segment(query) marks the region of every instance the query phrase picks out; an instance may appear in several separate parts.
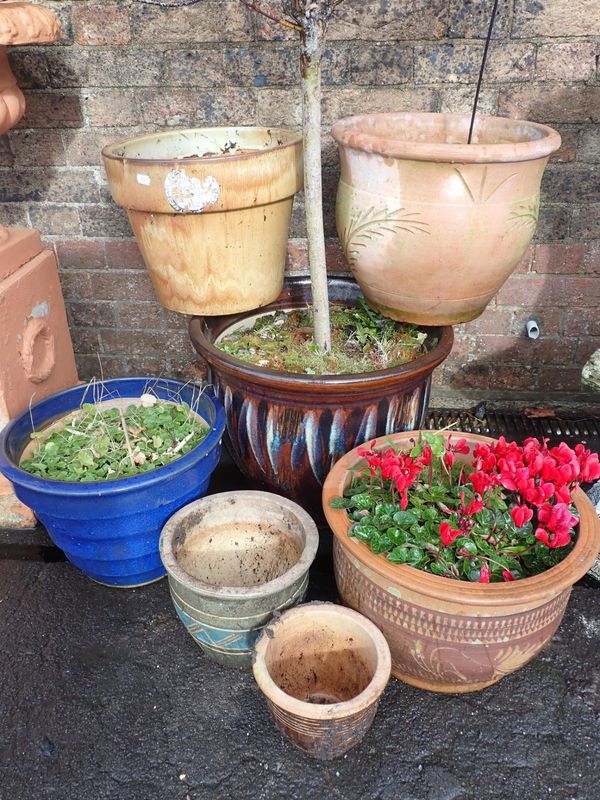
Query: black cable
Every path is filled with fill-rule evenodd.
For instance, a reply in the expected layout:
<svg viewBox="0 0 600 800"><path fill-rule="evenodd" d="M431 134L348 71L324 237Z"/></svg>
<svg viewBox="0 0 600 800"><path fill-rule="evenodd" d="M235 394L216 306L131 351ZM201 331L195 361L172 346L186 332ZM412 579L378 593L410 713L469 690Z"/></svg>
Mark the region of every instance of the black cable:
<svg viewBox="0 0 600 800"><path fill-rule="evenodd" d="M483 55L476 91L474 101L467 144L470 144L471 142L481 85L483 78L487 57L490 42L498 6L498 0L494 0L494 2L486 40Z"/></svg>

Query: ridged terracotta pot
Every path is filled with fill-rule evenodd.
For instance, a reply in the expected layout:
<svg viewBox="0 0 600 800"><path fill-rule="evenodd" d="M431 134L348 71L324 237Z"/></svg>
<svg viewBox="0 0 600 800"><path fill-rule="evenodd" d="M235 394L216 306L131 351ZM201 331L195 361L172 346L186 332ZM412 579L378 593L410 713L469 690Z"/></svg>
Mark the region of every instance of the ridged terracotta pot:
<svg viewBox="0 0 600 800"><path fill-rule="evenodd" d="M334 534L334 561L337 586L344 603L368 617L382 630L390 646L393 675L414 686L438 692L459 693L480 690L495 683L532 660L549 641L561 622L573 584L587 572L600 549L600 521L591 503L581 490L574 491L573 500L581 520L574 548L561 563L541 574L512 582L481 584L443 578L403 565L394 565L382 555L375 555L367 545L348 536L349 521L346 511L330 508L331 498L342 495L350 480L349 469L361 461L355 449L336 463L323 488L323 505L328 522ZM490 442L489 437L453 432L453 436L465 437L471 446L477 442ZM411 434L395 434L389 438L402 448L408 446Z"/></svg>
<svg viewBox="0 0 600 800"><path fill-rule="evenodd" d="M302 134L281 128L240 127L236 128L208 128L162 132L127 140L105 147L102 154L112 195L117 204L125 208L159 300L166 308L183 313L208 315L231 314L263 306L276 298L282 289L288 232L294 194L302 185Z"/></svg>
<svg viewBox="0 0 600 800"><path fill-rule="evenodd" d="M384 433L419 428L427 411L432 372L449 354L454 341L451 327L432 329L428 352L411 363L395 368L357 375L319 376L279 372L239 360L217 348L214 343L236 324L255 316L247 314L229 318L195 318L189 323L193 346L210 367L209 378L225 405L230 448L237 465L250 479L294 499L312 512L321 513L321 489L323 480L337 459L354 446ZM287 279L284 291L277 301L268 306L267 311L306 306L310 301L310 281L306 278ZM353 304L360 294L358 286L351 279L337 278L329 281L330 298L333 303Z"/></svg>
<svg viewBox="0 0 600 800"><path fill-rule="evenodd" d="M297 746L312 757L327 760L340 756L359 743L372 724L380 697L390 677L391 662L389 648L382 634L369 620L352 610L328 603L310 603L285 612L268 627L257 642L253 670L256 681L265 698L277 727Z"/></svg>
<svg viewBox="0 0 600 800"><path fill-rule="evenodd" d="M167 572L172 600L178 615L195 642L214 660L229 667L250 667L255 639L274 614L302 601L308 585L308 572L317 552L318 532L315 524L305 511L289 500L269 493L249 491L217 493L188 505L175 514L165 525L160 539L160 555Z"/></svg>
<svg viewBox="0 0 600 800"><path fill-rule="evenodd" d="M560 147L560 135L550 127L520 120L478 116L471 145L467 144L470 115L421 113L361 114L338 121L331 129L340 149L341 173L337 199L337 228L348 262L367 299L389 317L425 325L454 324L477 318L522 259L538 223L540 182L550 154Z"/></svg>

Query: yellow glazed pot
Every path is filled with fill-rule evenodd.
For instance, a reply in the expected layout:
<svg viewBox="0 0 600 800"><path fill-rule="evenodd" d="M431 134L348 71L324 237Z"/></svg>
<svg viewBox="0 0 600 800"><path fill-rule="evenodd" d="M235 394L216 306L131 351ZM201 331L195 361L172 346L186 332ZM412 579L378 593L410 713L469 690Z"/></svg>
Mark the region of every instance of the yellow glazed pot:
<svg viewBox="0 0 600 800"><path fill-rule="evenodd" d="M168 309L187 314L210 315L232 314L260 307L274 300L281 293L293 196L302 186L302 135L287 129L250 127L179 130L158 133L119 142L103 148L103 158L113 198L117 204L125 208L159 300Z"/></svg>
<svg viewBox="0 0 600 800"><path fill-rule="evenodd" d="M337 227L347 260L365 296L386 315L399 320L426 325L457 324L477 317L522 259L535 230L538 220L540 183L549 155L560 147L560 134L548 127L530 122L494 117L478 116L471 145L467 144L470 115L422 113L363 114L338 121L331 129L340 149L341 173L337 199Z"/></svg>

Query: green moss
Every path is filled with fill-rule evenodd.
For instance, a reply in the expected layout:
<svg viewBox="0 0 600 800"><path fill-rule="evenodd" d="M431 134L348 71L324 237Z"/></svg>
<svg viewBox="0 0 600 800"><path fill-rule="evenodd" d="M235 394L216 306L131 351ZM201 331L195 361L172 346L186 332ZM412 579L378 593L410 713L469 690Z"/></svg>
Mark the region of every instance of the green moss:
<svg viewBox="0 0 600 800"><path fill-rule="evenodd" d="M312 341L312 312L310 308L286 312L282 311L263 315L257 319L252 329L236 331L220 340L217 345L221 350L239 359L279 371L306 374L359 374L398 366L411 362L426 352L428 335L413 325L400 323L382 316L361 300L357 306L331 306L332 352L326 355Z"/></svg>

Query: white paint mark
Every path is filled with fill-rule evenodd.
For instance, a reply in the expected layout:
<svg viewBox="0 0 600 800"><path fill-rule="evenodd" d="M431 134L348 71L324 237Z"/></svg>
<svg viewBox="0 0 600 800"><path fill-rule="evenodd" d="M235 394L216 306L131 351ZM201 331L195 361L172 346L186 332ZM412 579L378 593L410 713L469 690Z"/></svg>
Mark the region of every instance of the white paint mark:
<svg viewBox="0 0 600 800"><path fill-rule="evenodd" d="M138 184L146 186L150 186L151 184L151 179L149 175L143 174L137 174L136 179Z"/></svg>
<svg viewBox="0 0 600 800"><path fill-rule="evenodd" d="M594 638L600 636L600 621L588 618L582 614L579 614L579 619L584 629L584 635L588 638Z"/></svg>
<svg viewBox="0 0 600 800"><path fill-rule="evenodd" d="M44 301L35 305L31 312L31 318L38 318L47 317L49 314L49 306L48 302Z"/></svg>
<svg viewBox="0 0 600 800"><path fill-rule="evenodd" d="M197 178L188 176L183 169L170 171L165 180L165 193L170 206L180 213L200 213L208 206L213 205L218 201L220 194L220 187L215 177L207 176L203 182Z"/></svg>

